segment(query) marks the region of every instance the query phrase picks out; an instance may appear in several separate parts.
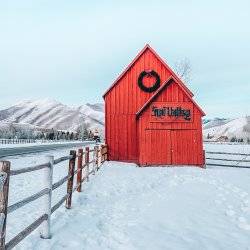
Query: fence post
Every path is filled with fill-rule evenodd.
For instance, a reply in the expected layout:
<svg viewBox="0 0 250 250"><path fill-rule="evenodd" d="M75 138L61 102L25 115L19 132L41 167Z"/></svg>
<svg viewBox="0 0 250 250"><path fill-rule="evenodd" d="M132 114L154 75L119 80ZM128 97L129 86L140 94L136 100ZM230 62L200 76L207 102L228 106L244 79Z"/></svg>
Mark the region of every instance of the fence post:
<svg viewBox="0 0 250 250"><path fill-rule="evenodd" d="M104 161L104 145L101 145L101 165Z"/></svg>
<svg viewBox="0 0 250 250"><path fill-rule="evenodd" d="M48 167L44 169L44 184L45 188L48 188L49 190L48 194L44 195L44 199L43 203L44 209L44 213L47 214L48 217L47 218L41 225L40 237L44 239L50 239L51 237L51 232L50 228L51 220L51 206L52 192L53 176L53 172L54 156L47 155L46 158L46 162L50 163Z"/></svg>
<svg viewBox="0 0 250 250"><path fill-rule="evenodd" d="M89 181L89 147L85 147L85 157L86 171L87 181Z"/></svg>
<svg viewBox="0 0 250 250"><path fill-rule="evenodd" d="M78 168L77 177L77 184L78 186L77 191L80 192L81 192L81 188L82 184L81 186L82 174L82 167L83 163L82 165L83 153L83 149L78 149L78 155L77 170Z"/></svg>
<svg viewBox="0 0 250 250"><path fill-rule="evenodd" d="M66 208L69 209L71 208L72 194L73 185L74 177L75 163L76 155L76 151L71 149L70 154L72 157L69 161L69 165L68 176L69 178L67 184L67 194L69 195L67 199L66 200Z"/></svg>
<svg viewBox="0 0 250 250"><path fill-rule="evenodd" d="M202 166L205 170L206 166L206 152L207 151L203 150L203 166Z"/></svg>
<svg viewBox="0 0 250 250"><path fill-rule="evenodd" d="M98 153L99 149L99 146L96 146L94 147L95 151L95 171L98 171L98 155L99 151Z"/></svg>
<svg viewBox="0 0 250 250"><path fill-rule="evenodd" d="M102 160L102 145L101 145L99 146L98 147L97 162L97 170L101 169L100 168L100 167Z"/></svg>
<svg viewBox="0 0 250 250"><path fill-rule="evenodd" d="M98 150L98 146L94 146L93 157L93 175L95 175L97 163L97 156Z"/></svg>
<svg viewBox="0 0 250 250"><path fill-rule="evenodd" d="M10 166L10 162L6 161L1 161L0 164L0 248L1 250L5 250L5 245L6 227L7 214L8 200L9 184Z"/></svg>

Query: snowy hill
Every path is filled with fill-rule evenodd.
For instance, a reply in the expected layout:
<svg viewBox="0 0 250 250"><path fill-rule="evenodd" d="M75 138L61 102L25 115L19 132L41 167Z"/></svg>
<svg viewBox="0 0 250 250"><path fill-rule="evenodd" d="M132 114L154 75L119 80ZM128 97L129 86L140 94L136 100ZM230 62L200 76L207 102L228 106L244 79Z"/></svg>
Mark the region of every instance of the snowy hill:
<svg viewBox="0 0 250 250"><path fill-rule="evenodd" d="M233 119L220 118L216 118L214 119L210 120L212 119L205 120L207 119L203 120L203 128L206 129L217 126L223 125L227 123Z"/></svg>
<svg viewBox="0 0 250 250"><path fill-rule="evenodd" d="M0 111L0 127L2 123L3 124L13 123L31 125L42 128L50 129L75 131L80 125L84 124L88 124L92 128L98 128L102 130L104 126L104 117L103 104L100 103L96 104L88 104L77 107L70 107L59 102L54 100L48 99L42 99L40 100L28 100L22 101L6 109Z"/></svg>
<svg viewBox="0 0 250 250"><path fill-rule="evenodd" d="M207 138L208 133L210 137L213 137L210 139L216 140L222 136L228 137L229 140L234 137L238 138L236 139L241 139L241 138L245 141L249 138L250 140L250 116L245 116L247 117L242 117L234 119L221 119L217 118L213 120L208 121L203 124L203 134L204 138Z"/></svg>

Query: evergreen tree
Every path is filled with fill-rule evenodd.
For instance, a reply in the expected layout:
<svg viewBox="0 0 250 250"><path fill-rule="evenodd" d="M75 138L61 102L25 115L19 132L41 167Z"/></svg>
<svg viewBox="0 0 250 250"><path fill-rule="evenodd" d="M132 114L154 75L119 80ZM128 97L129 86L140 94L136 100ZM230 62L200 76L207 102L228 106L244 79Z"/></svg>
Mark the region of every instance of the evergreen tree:
<svg viewBox="0 0 250 250"><path fill-rule="evenodd" d="M237 141L236 137L232 137L230 141L231 142L236 142Z"/></svg>

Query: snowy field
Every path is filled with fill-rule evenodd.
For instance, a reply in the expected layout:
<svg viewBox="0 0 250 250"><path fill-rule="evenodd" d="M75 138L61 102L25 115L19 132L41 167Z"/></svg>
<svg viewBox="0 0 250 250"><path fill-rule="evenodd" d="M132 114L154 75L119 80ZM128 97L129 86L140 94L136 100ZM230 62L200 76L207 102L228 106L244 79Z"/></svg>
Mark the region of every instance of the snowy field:
<svg viewBox="0 0 250 250"><path fill-rule="evenodd" d="M72 210L66 210L63 206L52 215L52 240L40 240L38 229L24 240L16 249L72 249L103 250L110 249L114 250L165 249L188 249L192 250L209 249L230 249L235 250L250 249L250 169L243 169L212 167L202 169L194 167L180 168L139 168L132 164L116 162L106 162L98 173L90 178L90 182L84 184L82 193L74 193L72 206ZM42 186L40 178L41 172L26 174L25 178L21 175L11 177L10 188L10 204L40 190ZM40 208L42 200L38 200L23 208L14 212L8 216L7 231L7 241L41 214ZM11 157L12 166L16 168L38 164L43 161L43 155L40 153L21 157ZM206 144L206 150L216 151L250 153L250 145L224 145ZM54 168L54 182L67 174L67 161ZM63 186L53 194L53 204L66 192L66 186ZM57 157L68 154L67 148L55 151L43 153L45 154L53 153Z"/></svg>

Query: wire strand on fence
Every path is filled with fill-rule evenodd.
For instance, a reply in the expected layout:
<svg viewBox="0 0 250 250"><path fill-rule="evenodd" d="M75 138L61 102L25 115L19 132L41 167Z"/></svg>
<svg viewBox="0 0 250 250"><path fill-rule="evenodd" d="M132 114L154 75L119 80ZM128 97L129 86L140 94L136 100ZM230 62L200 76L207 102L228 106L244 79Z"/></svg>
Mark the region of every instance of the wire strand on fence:
<svg viewBox="0 0 250 250"><path fill-rule="evenodd" d="M50 190L47 188L46 188L42 190L16 203L9 206L7 210L9 214L10 213L11 213L16 210L33 201L45 195L46 194L48 194Z"/></svg>
<svg viewBox="0 0 250 250"><path fill-rule="evenodd" d="M43 169L47 167L49 167L49 163L46 163L42 164L34 166L23 168L21 169L11 170L10 173L11 176L16 175L22 174L25 173L39 170Z"/></svg>
<svg viewBox="0 0 250 250"><path fill-rule="evenodd" d="M44 221L48 218L48 215L46 214L44 214L41 216L31 224L22 231L8 242L6 245L6 249L9 250L13 248L26 237L33 231Z"/></svg>

